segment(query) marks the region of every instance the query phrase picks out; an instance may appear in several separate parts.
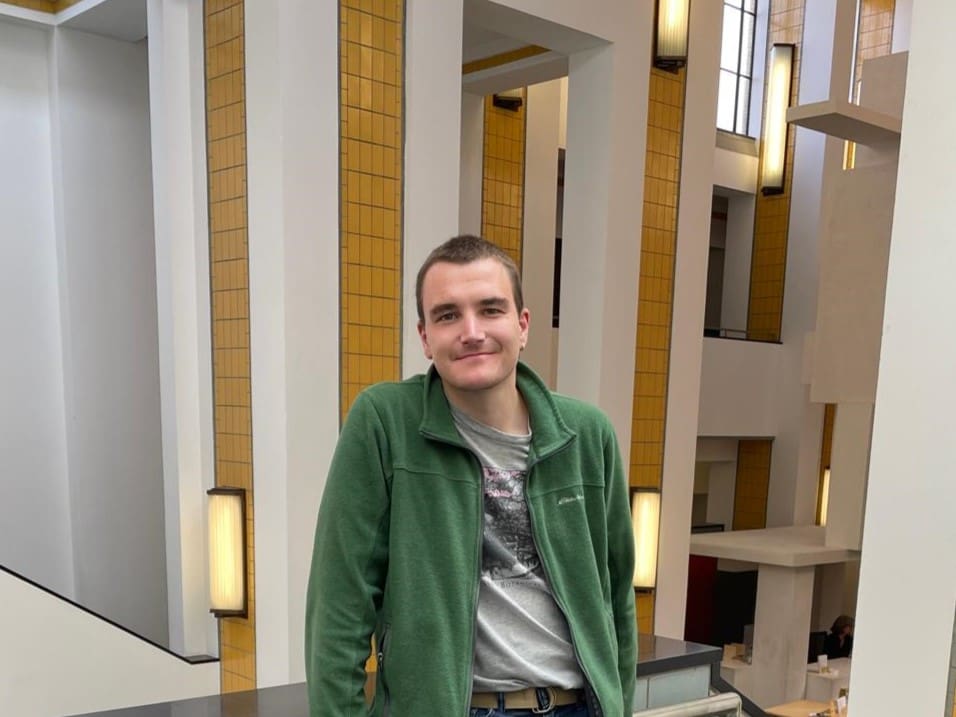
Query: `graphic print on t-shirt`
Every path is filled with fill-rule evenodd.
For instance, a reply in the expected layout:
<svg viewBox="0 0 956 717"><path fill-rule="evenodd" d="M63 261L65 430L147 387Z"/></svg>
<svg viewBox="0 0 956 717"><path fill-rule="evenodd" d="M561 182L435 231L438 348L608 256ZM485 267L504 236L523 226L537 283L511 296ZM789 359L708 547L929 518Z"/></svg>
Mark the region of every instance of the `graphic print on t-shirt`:
<svg viewBox="0 0 956 717"><path fill-rule="evenodd" d="M543 580L544 575L534 543L529 515L524 494L526 472L521 470L507 470L483 466L484 477L485 521L483 552L483 574L499 584L505 581Z"/></svg>

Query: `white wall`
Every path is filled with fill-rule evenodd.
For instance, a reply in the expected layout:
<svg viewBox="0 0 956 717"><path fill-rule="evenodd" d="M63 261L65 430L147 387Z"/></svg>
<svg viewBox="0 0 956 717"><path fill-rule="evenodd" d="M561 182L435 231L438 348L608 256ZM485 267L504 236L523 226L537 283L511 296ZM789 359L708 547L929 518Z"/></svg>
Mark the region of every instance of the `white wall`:
<svg viewBox="0 0 956 717"><path fill-rule="evenodd" d="M532 326L526 348L522 356L543 378L551 386L555 386L556 370L552 346L552 316L558 163L561 79L528 86L527 97L522 277L525 303L531 312Z"/></svg>
<svg viewBox="0 0 956 717"><path fill-rule="evenodd" d="M776 344L709 338L704 338L703 347L698 424L698 435L702 437L770 437L775 435L777 428L776 395L781 347Z"/></svg>
<svg viewBox="0 0 956 717"><path fill-rule="evenodd" d="M946 702L956 596L956 523L952 518L956 499L956 481L952 480L952 407L956 402L952 367L956 353L956 335L945 329L956 297L951 269L956 263L956 247L943 227L951 225L955 183L951 168L956 161L956 144L939 141L938 128L956 124L956 85L951 81L950 68L938 61L938 48L951 45L951 29L956 23L956 5L948 2L913 2L908 71L878 380L868 483L853 666L852 709L861 714L943 715L952 711ZM910 629L888 630L887 625L900 625L901 618L919 621L918 647Z"/></svg>
<svg viewBox="0 0 956 717"><path fill-rule="evenodd" d="M62 594L73 596L73 577L67 473L62 361L53 209L48 62L49 32L0 20L0 221L0 332L8 349L0 352L0 563Z"/></svg>
<svg viewBox="0 0 956 717"><path fill-rule="evenodd" d="M0 702L4 715L23 717L54 717L213 694L219 691L219 662L192 665L0 570L0 603L5 607L0 616L0 632L3 636L3 648L0 652Z"/></svg>
<svg viewBox="0 0 956 717"><path fill-rule="evenodd" d="M721 327L745 332L747 325L755 206L756 198L754 194L730 193L728 197L728 211L724 257L724 267L721 309ZM735 332L733 336L741 336Z"/></svg>
<svg viewBox="0 0 956 717"><path fill-rule="evenodd" d="M168 642L156 296L146 50L145 43L133 44L80 32L56 28L53 37L53 77L54 195L56 199L62 319L66 345L65 370L68 451L76 594L78 601L161 643Z"/></svg>
<svg viewBox="0 0 956 717"><path fill-rule="evenodd" d="M246 2L246 62L250 285L254 493L256 525L256 669L259 688L301 681L306 677L303 647L306 590L318 504L339 428L339 311L339 202L338 105L327 98L337 96L338 21L335 3L279 3L266 0Z"/></svg>

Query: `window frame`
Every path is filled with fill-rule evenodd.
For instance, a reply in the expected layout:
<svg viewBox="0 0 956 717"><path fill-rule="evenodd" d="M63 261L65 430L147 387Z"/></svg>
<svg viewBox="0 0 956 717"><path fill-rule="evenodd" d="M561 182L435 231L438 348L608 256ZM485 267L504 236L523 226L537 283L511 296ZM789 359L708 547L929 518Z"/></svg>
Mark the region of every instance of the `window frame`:
<svg viewBox="0 0 956 717"><path fill-rule="evenodd" d="M754 74L754 66L759 8L760 0L753 0L751 11L746 8L747 0L738 0L736 5L733 0L722 0L722 10L725 15L727 8L737 13L739 18L737 40L736 67L732 69L723 67L723 45L721 49L721 61L718 68L721 75L726 72L734 77L734 98L732 127L728 128L717 125L717 130L737 135L751 137L751 121ZM744 15L749 15L751 19L750 53L749 66L743 72L744 26ZM746 80L749 84L745 99L741 97L741 80ZM739 122L742 99L746 110L745 118ZM718 89L718 118L720 115L720 94Z"/></svg>

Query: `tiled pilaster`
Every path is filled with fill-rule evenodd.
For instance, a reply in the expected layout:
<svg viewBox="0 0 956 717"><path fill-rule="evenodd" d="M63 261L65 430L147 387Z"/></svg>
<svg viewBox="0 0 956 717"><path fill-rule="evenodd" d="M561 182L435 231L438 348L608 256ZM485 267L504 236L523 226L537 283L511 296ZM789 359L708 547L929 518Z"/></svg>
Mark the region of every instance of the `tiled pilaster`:
<svg viewBox="0 0 956 717"><path fill-rule="evenodd" d="M221 618L220 624L221 691L225 693L256 688L255 641L255 585L250 350L249 345L249 315L246 168L244 0L205 0L204 10L205 26L207 153L211 283L216 485L246 489L248 618Z"/></svg>

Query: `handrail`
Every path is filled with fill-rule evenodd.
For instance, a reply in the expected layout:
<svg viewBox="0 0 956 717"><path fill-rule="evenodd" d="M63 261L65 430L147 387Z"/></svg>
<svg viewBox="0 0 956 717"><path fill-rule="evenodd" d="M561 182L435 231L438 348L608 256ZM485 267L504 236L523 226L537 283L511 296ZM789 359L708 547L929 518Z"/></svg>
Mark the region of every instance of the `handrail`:
<svg viewBox="0 0 956 717"><path fill-rule="evenodd" d="M751 717L768 717L765 711L720 675L720 665L717 663L711 666L711 687L722 693L730 693L738 695L741 700L744 712Z"/></svg>
<svg viewBox="0 0 956 717"><path fill-rule="evenodd" d="M635 712L634 717L741 717L742 702L739 694L733 692L729 693L719 693L706 698L680 704Z"/></svg>
<svg viewBox="0 0 956 717"><path fill-rule="evenodd" d="M207 655L182 655L157 642L138 633L125 626L49 588L5 566L0 563L0 572L5 573L70 605L128 634L133 637L150 645L188 664L195 665L219 661L219 658Z"/></svg>

